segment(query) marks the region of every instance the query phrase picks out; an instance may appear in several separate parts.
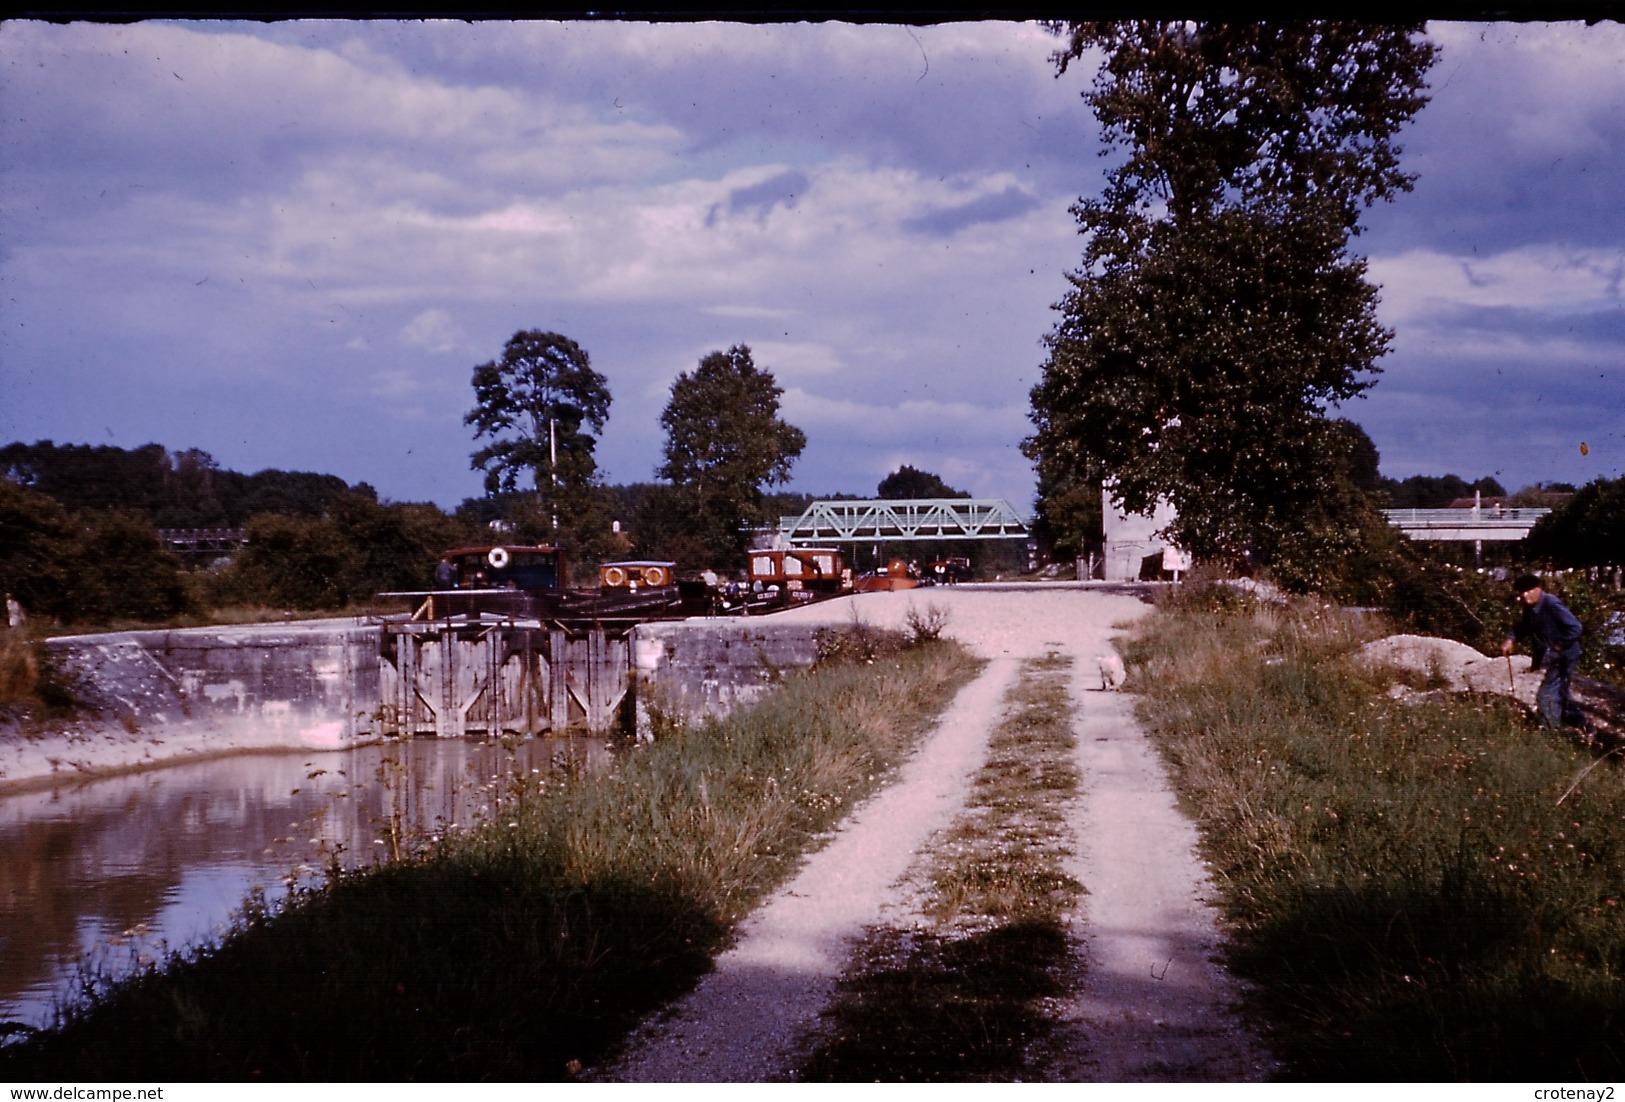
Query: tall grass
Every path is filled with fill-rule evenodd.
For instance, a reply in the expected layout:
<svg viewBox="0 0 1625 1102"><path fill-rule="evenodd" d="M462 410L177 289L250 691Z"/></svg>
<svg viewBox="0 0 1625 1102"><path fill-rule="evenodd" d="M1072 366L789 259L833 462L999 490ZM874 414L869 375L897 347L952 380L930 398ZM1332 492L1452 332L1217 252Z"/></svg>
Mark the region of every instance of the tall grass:
<svg viewBox="0 0 1625 1102"><path fill-rule="evenodd" d="M277 911L251 906L233 934L68 1008L58 1029L0 1050L0 1079L71 1073L76 1079L319 1080L563 1080L612 1053L632 1023L690 987L729 938L731 926L864 796L878 788L976 666L957 646L939 644L871 651L873 662L836 662L795 677L751 709L626 752L611 771L553 780L535 776L510 783L511 797L481 826L393 864L335 878Z"/></svg>
<svg viewBox="0 0 1625 1102"><path fill-rule="evenodd" d="M73 693L53 668L43 644L24 630L0 627L0 722L34 723L70 712L76 703Z"/></svg>
<svg viewBox="0 0 1625 1102"><path fill-rule="evenodd" d="M1366 670L1349 659L1360 637L1335 611L1312 605L1283 608L1194 601L1165 607L1141 625L1127 650L1146 725L1169 763L1182 796L1196 812L1236 940L1232 966L1256 983L1279 1050L1297 1078L1316 1080L1597 1080L1625 1076L1625 880L1625 794L1618 766L1540 732L1514 707L1498 700L1460 698L1404 703L1385 693L1392 675Z"/></svg>

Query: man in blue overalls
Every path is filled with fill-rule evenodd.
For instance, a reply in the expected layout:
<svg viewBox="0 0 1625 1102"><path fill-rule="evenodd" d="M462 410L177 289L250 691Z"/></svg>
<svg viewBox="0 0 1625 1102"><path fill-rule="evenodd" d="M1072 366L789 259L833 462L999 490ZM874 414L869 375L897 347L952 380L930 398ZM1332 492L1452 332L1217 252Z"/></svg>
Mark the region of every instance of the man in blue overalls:
<svg viewBox="0 0 1625 1102"><path fill-rule="evenodd" d="M1553 730L1564 724L1583 727L1583 719L1570 700L1570 682L1580 660L1582 626L1576 617L1558 598L1544 591L1541 578L1527 574L1516 579L1514 587L1524 607L1521 619L1503 641L1501 653L1509 657L1520 640L1529 640L1532 650L1532 668L1544 670L1544 678L1537 694L1537 711L1544 723Z"/></svg>

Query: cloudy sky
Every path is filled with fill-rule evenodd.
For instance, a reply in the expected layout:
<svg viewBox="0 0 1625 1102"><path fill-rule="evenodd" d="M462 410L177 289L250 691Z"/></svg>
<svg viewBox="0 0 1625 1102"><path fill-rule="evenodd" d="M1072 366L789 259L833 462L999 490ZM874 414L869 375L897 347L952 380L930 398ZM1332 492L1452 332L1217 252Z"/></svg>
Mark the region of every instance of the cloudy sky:
<svg viewBox="0 0 1625 1102"><path fill-rule="evenodd" d="M378 22L52 24L0 24L0 439L203 448L226 468L313 470L373 484L387 499L455 504L481 490L470 464L470 375L520 329L556 330L583 345L615 397L598 459L609 482L649 481L662 456L658 419L675 377L709 352L744 342L784 386L783 414L809 436L792 487L811 493L871 493L884 474L907 462L970 492L1030 506L1034 479L1019 449L1055 303L1081 253L1068 205L1100 184L1097 131L1081 100L1087 68L1056 79L1043 30L1016 22L930 26ZM1417 189L1369 215L1362 239L1396 343L1374 391L1344 410L1373 436L1386 474L1496 475L1507 487L1625 475L1625 34L1617 24L1434 24L1433 101L1401 138Z"/></svg>

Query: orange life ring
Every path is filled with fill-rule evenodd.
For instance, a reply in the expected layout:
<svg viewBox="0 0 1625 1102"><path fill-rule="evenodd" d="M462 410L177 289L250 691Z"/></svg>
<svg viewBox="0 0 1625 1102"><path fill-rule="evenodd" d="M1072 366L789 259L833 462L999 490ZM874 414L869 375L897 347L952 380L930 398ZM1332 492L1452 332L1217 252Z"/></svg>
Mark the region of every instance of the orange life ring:
<svg viewBox="0 0 1625 1102"><path fill-rule="evenodd" d="M651 586L664 586L670 583L665 568L657 566L645 568L643 576L645 583Z"/></svg>
<svg viewBox="0 0 1625 1102"><path fill-rule="evenodd" d="M622 568L612 566L605 569L603 575L603 581L606 586L616 587L623 585L626 581L626 573Z"/></svg>

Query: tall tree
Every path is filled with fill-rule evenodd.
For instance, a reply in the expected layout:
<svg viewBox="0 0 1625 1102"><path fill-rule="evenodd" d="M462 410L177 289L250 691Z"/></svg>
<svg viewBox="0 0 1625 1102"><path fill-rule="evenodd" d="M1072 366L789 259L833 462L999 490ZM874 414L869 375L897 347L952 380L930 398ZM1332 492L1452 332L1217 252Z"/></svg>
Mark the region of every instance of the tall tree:
<svg viewBox="0 0 1625 1102"><path fill-rule="evenodd" d="M611 398L606 379L591 368L588 354L575 341L556 333L524 329L508 340L501 359L475 367L472 380L477 405L465 417L465 423L474 427L476 439L489 437L492 441L473 454L471 466L484 471L487 493L512 492L526 474L533 480L541 516L557 520L560 535L576 545L596 534L585 531L603 511L597 497L596 441L607 420Z"/></svg>
<svg viewBox="0 0 1625 1102"><path fill-rule="evenodd" d="M1066 44L1052 57L1061 73L1086 54L1104 59L1086 98L1110 146L1125 152L1098 197L1081 199L1072 209L1086 240L1081 268L1071 275L1041 379L1031 393L1034 434L1023 443L1045 483L1062 488L1095 474L1105 477L1118 504L1140 513L1166 498L1179 513L1173 537L1200 556L1270 560L1283 540L1292 539L1348 464L1326 461L1348 445L1326 411L1370 387L1392 336L1376 321L1377 292L1350 246L1362 209L1410 188L1414 177L1400 170L1395 134L1425 103L1423 77L1436 55L1418 27L1315 22L1256 24L1140 21L1052 24Z"/></svg>
<svg viewBox="0 0 1625 1102"><path fill-rule="evenodd" d="M939 475L904 464L881 480L877 487L878 497L882 499L965 499L972 495L949 486Z"/></svg>
<svg viewBox="0 0 1625 1102"><path fill-rule="evenodd" d="M725 353L717 350L703 357L694 371L681 373L671 387L671 397L660 419L666 433L665 460L656 475L672 484L716 565L728 565L742 554L746 543L745 526L766 520L762 512L764 486L788 482L791 467L806 445L805 433L779 417L781 389L770 371L756 367L750 347L739 343Z"/></svg>

